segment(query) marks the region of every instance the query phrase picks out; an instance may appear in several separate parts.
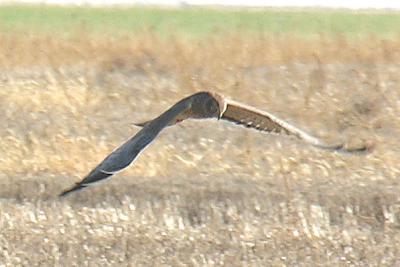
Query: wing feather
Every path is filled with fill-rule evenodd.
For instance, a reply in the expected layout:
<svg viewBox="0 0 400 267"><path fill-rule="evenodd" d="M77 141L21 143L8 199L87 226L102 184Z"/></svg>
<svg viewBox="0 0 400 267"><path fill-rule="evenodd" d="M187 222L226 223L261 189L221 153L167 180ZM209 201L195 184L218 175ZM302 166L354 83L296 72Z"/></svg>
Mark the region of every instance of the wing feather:
<svg viewBox="0 0 400 267"><path fill-rule="evenodd" d="M135 159L158 135L162 130L176 120L177 116L181 120L185 119L181 114L187 114L191 107L191 98L185 98L155 119L146 123L140 131L111 153L81 181L71 188L64 191L59 196L64 196L72 192L83 188L103 180L124 169L132 163Z"/></svg>
<svg viewBox="0 0 400 267"><path fill-rule="evenodd" d="M366 150L366 147L362 147L353 149L349 149L345 148L343 143L329 144L318 138L313 136L291 124L279 118L272 114L238 102L229 99L225 99L226 104L226 108L220 119L222 119L250 128L270 133L282 134L294 136L314 146L325 149L348 152L362 151Z"/></svg>

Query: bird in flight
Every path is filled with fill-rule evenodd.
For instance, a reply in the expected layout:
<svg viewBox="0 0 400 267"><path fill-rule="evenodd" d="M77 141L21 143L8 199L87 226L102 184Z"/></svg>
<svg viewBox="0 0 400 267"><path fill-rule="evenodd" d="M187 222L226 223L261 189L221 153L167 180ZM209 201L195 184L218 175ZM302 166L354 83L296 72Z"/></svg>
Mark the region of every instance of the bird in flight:
<svg viewBox="0 0 400 267"><path fill-rule="evenodd" d="M132 163L137 156L153 141L164 128L174 125L186 119L198 119L215 118L228 121L264 132L289 135L297 138L316 147L333 151L350 153L368 150L366 146L350 149L345 147L344 143L334 144L329 144L320 139L313 136L300 129L269 113L255 108L226 98L219 94L212 92L199 92L182 99L156 118L152 120L142 123L137 123L142 129L110 154L81 181L75 184L73 187L62 192L59 196L64 196L70 193L84 188L94 183L98 182L107 178L122 170Z"/></svg>

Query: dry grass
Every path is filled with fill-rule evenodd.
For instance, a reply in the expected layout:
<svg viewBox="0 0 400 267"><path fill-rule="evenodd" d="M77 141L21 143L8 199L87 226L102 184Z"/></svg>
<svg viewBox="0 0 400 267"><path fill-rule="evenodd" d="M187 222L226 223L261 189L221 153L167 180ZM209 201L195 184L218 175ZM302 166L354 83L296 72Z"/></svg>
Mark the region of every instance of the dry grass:
<svg viewBox="0 0 400 267"><path fill-rule="evenodd" d="M384 40L374 37L349 41L340 36L308 40L285 36L232 34L210 36L203 39L163 38L147 33L113 39L79 33L71 37L0 35L0 105L2 112L0 134L0 265L105 266L175 265L204 266L224 265L281 266L399 266L400 250L399 148L399 136L400 40ZM82 177L116 146L138 130L129 123L151 118L185 95L204 89L211 89L274 113L317 135L330 139L343 139L352 144L365 139L374 144L374 151L365 155L340 155L318 150L291 139L267 135L221 122L190 122L165 130L157 141L144 152L134 165L107 183L60 200L55 197L60 191Z"/></svg>

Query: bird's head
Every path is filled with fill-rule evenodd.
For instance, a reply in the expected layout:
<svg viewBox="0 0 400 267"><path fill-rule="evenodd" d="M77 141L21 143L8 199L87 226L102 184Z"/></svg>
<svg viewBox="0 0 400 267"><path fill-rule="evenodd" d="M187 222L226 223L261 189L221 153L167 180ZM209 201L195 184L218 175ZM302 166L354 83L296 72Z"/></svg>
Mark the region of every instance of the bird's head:
<svg viewBox="0 0 400 267"><path fill-rule="evenodd" d="M227 106L227 104L223 96L214 92L209 92L209 93L213 99L217 102L218 106L218 111L217 118L220 119L226 110Z"/></svg>
<svg viewBox="0 0 400 267"><path fill-rule="evenodd" d="M223 104L221 101L223 101L223 98L218 95L214 93L206 92L200 92L194 96L192 104L192 111L193 113L191 117L194 118L220 118L222 114L221 110L223 110L224 109Z"/></svg>

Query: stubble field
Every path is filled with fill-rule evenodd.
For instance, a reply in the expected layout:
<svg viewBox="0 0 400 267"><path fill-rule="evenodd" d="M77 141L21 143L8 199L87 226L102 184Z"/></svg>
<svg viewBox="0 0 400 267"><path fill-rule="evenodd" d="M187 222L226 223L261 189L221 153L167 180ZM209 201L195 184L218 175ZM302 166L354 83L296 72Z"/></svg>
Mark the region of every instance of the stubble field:
<svg viewBox="0 0 400 267"><path fill-rule="evenodd" d="M15 266L395 266L400 265L400 219L399 148L400 40L394 35L388 38L375 34L349 37L344 34L315 34L312 38L299 35L273 33L269 31L251 32L239 30L193 37L182 34L163 36L150 30L108 36L82 29L69 34L6 32L0 33L0 123L0 266ZM311 147L295 139L265 134L219 121L188 121L165 130L131 167L102 184L61 199L57 195L85 175L114 148L139 130L132 123L153 118L183 97L201 90L213 90L231 98L268 111L316 135L329 140L344 140L348 145L370 144L370 153L356 155L332 153Z"/></svg>

